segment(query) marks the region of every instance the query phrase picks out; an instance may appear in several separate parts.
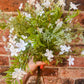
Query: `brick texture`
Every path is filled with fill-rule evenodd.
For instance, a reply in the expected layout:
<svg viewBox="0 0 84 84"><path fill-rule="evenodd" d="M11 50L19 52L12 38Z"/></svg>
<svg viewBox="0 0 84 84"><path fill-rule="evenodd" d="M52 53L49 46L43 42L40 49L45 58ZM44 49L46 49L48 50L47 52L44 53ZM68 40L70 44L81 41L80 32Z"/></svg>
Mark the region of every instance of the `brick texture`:
<svg viewBox="0 0 84 84"><path fill-rule="evenodd" d="M0 66L3 65L9 65L9 58L5 56L0 56Z"/></svg>
<svg viewBox="0 0 84 84"><path fill-rule="evenodd" d="M60 68L59 73L59 77L64 78L71 78L75 79L80 78L84 78L84 68Z"/></svg>
<svg viewBox="0 0 84 84"><path fill-rule="evenodd" d="M84 50L84 42L83 44L82 39L77 38L75 41L74 39L70 45L72 46L72 52L71 54L74 59L75 59L74 64L73 66L69 66L68 63L68 61L64 59L64 62L63 63L59 63L58 67L57 65L56 67L56 60L53 60L49 65L44 67L44 68L41 72L41 76L40 81L41 79L41 84L84 84L84 57L80 55L82 50ZM5 37L7 40L8 43L9 30L1 30L0 28L0 84L6 84L5 81L6 80L2 78L3 75L7 75L4 72L8 70L9 69L9 65L10 65L9 59L13 59L14 58L10 58L10 53L5 51L4 46L5 45L7 45L6 42L3 41L2 36L6 36ZM27 1L25 0L0 0L0 9L4 12L16 12L18 9L20 5L20 3L24 3ZM71 1L72 2L76 4L81 4L77 7L81 10L81 12L78 16L74 18L73 23L74 24L80 23L80 26L84 27L84 0L65 0L66 3L65 12L69 9L69 5ZM37 70L35 74L34 72L34 75L30 77L27 84L35 84L36 82L37 74ZM84 32L84 28L83 27L81 31ZM77 28L80 30L80 27ZM68 59L68 56L67 57Z"/></svg>
<svg viewBox="0 0 84 84"><path fill-rule="evenodd" d="M80 4L78 7L79 10L84 11L84 0L66 0L66 5L65 9L68 10L70 5L69 6L70 2L73 2L75 4Z"/></svg>
<svg viewBox="0 0 84 84"><path fill-rule="evenodd" d="M70 79L64 79L52 77L44 77L44 80L45 84L74 84L74 80Z"/></svg>
<svg viewBox="0 0 84 84"><path fill-rule="evenodd" d="M0 28L0 42L3 42L2 36L3 36L7 39L5 40L8 41L9 32L8 28L7 30L1 30Z"/></svg>
<svg viewBox="0 0 84 84"><path fill-rule="evenodd" d="M20 5L20 3L25 3L26 0L0 0L0 9L3 11L8 11L6 12L11 11L17 11Z"/></svg>
<svg viewBox="0 0 84 84"><path fill-rule="evenodd" d="M81 26L84 26L84 13L80 13L79 15L74 18L74 22L72 23L77 24L79 22Z"/></svg>

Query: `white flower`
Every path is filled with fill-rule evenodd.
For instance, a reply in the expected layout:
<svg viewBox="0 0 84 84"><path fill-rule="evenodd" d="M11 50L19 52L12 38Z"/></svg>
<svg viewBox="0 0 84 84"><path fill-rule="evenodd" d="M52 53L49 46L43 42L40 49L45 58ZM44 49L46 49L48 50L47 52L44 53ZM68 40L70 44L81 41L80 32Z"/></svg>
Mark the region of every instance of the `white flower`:
<svg viewBox="0 0 84 84"><path fill-rule="evenodd" d="M72 51L70 49L72 48L70 46L62 45L60 47L61 52L59 53L60 55L66 52Z"/></svg>
<svg viewBox="0 0 84 84"><path fill-rule="evenodd" d="M14 37L11 33L9 36L9 42L13 44L13 45L16 44L15 38L16 40L17 36L18 35L14 35Z"/></svg>
<svg viewBox="0 0 84 84"><path fill-rule="evenodd" d="M50 62L51 61L52 61L53 56L54 57L52 53L54 52L50 51L52 50L46 49L46 53L44 54Z"/></svg>
<svg viewBox="0 0 84 84"><path fill-rule="evenodd" d="M23 3L21 3L19 7L19 10L21 10L23 6Z"/></svg>
<svg viewBox="0 0 84 84"><path fill-rule="evenodd" d="M2 36L3 41L6 42L7 38L6 40L5 36Z"/></svg>
<svg viewBox="0 0 84 84"><path fill-rule="evenodd" d="M25 43L21 38L19 43L16 43L16 45L18 49L18 51L22 51L20 50L24 51L26 49L26 45L29 43Z"/></svg>
<svg viewBox="0 0 84 84"><path fill-rule="evenodd" d="M70 28L66 28L65 31L71 31L71 29Z"/></svg>
<svg viewBox="0 0 84 84"><path fill-rule="evenodd" d="M76 9L78 9L77 6L80 6L78 5L80 4L76 5L71 2L70 3L70 9L78 10Z"/></svg>
<svg viewBox="0 0 84 84"><path fill-rule="evenodd" d="M10 31L11 34L14 30L14 28L11 28Z"/></svg>
<svg viewBox="0 0 84 84"><path fill-rule="evenodd" d="M44 0L44 3L42 3L43 6L47 8L49 8L51 3L50 2L49 0Z"/></svg>
<svg viewBox="0 0 84 84"><path fill-rule="evenodd" d="M63 20L62 22L59 18L55 23L57 26L57 27L61 28L59 27L62 27L63 23Z"/></svg>
<svg viewBox="0 0 84 84"><path fill-rule="evenodd" d="M64 51L62 51L58 54L60 55L64 54Z"/></svg>
<svg viewBox="0 0 84 84"><path fill-rule="evenodd" d="M37 15L41 15L40 16L44 13L43 9L39 3L37 1L35 5L36 8L35 13L36 11Z"/></svg>
<svg viewBox="0 0 84 84"><path fill-rule="evenodd" d="M32 5L35 5L35 0L27 0L28 3Z"/></svg>
<svg viewBox="0 0 84 84"><path fill-rule="evenodd" d="M66 5L64 1L65 0L59 0L57 4L59 6L65 6Z"/></svg>
<svg viewBox="0 0 84 84"><path fill-rule="evenodd" d="M84 49L81 53L81 55L84 55Z"/></svg>
<svg viewBox="0 0 84 84"><path fill-rule="evenodd" d="M13 73L12 74L12 78L16 78L16 79L20 80L25 76L23 75L28 74L26 72L20 69L16 68L15 68Z"/></svg>
<svg viewBox="0 0 84 84"><path fill-rule="evenodd" d="M50 13L50 15L54 15L54 13Z"/></svg>
<svg viewBox="0 0 84 84"><path fill-rule="evenodd" d="M27 18L31 18L31 14L29 14L25 12L23 12L23 16L24 14Z"/></svg>
<svg viewBox="0 0 84 84"><path fill-rule="evenodd" d="M40 11L37 15L43 16L41 15L45 13L44 11Z"/></svg>
<svg viewBox="0 0 84 84"><path fill-rule="evenodd" d="M22 38L25 39L27 38L27 36L21 35Z"/></svg>
<svg viewBox="0 0 84 84"><path fill-rule="evenodd" d="M70 55L68 60L69 62L69 66L72 65L74 65L74 61L73 63L74 59L74 57L73 59Z"/></svg>
<svg viewBox="0 0 84 84"><path fill-rule="evenodd" d="M18 52L19 52L17 48L13 48L15 47L11 44L9 45L11 45L9 49L11 53L11 56L18 56Z"/></svg>
<svg viewBox="0 0 84 84"><path fill-rule="evenodd" d="M11 16L9 19L10 22L14 17Z"/></svg>

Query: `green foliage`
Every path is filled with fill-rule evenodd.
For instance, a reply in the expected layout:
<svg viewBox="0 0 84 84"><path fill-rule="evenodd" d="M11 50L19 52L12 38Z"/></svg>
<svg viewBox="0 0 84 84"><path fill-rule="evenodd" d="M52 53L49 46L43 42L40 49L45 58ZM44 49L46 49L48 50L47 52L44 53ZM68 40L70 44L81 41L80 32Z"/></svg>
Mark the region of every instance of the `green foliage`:
<svg viewBox="0 0 84 84"><path fill-rule="evenodd" d="M26 13L31 14L31 18L29 18L25 15L21 13L23 12L18 11L18 15L16 17L12 18L13 19L6 24L4 22L0 23L0 27L2 27L2 29L7 28L11 29L14 28L14 32L13 30L12 35L17 35L17 38L15 39L18 43L19 39L23 39L24 41L28 43L25 50L20 52L19 52L18 56L14 56L14 60L11 60L11 62L13 62L10 68L6 73L7 73L6 78L7 84L14 84L15 81L15 84L19 84L18 83L16 79L12 79L12 73L13 73L15 68L20 68L24 70L25 70L28 62L33 56L34 58L34 62L39 61L48 61L47 57L44 56L45 52L46 54L46 49L52 50L56 60L56 65L63 62L63 60L65 57L66 56L61 56L61 54L58 58L55 53L58 52L59 54L60 49L60 45L68 44L69 43L75 38L76 38L76 36L74 32L72 30L67 31L66 29L70 28L71 29L72 29L72 27L71 23L69 23L73 18L79 14L79 12L78 10L73 12L73 14L68 13L64 18L63 16L63 12L62 7L56 6L58 5L53 4L52 8L46 8L44 9L44 13L41 15L36 14L35 9L33 6L29 6L27 2L26 5L25 9ZM57 23L56 23L59 19L61 23L62 22L63 22L61 26L58 26L59 22ZM25 39L22 38L21 35L27 36L27 38ZM40 29L42 29L42 32L40 32ZM28 42L31 41L33 42ZM21 83L22 84L22 80Z"/></svg>

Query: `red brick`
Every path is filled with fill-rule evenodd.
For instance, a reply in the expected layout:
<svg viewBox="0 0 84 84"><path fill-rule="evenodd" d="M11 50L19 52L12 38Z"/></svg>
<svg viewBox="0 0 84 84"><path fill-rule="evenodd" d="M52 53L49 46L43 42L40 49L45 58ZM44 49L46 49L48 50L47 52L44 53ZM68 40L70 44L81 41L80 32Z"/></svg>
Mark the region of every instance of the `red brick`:
<svg viewBox="0 0 84 84"><path fill-rule="evenodd" d="M84 78L84 68L60 68L59 71L59 77L64 78L70 78L74 79L79 78Z"/></svg>
<svg viewBox="0 0 84 84"><path fill-rule="evenodd" d="M0 28L0 42L3 42L2 36L4 36L7 40L8 41L9 32L8 28L7 30L1 30Z"/></svg>
<svg viewBox="0 0 84 84"><path fill-rule="evenodd" d="M79 15L74 18L73 24L77 24L75 23L79 22L81 26L84 26L84 13L80 13Z"/></svg>
<svg viewBox="0 0 84 84"><path fill-rule="evenodd" d="M5 55L9 54L9 51L6 51L4 47L6 45L4 44L0 44L0 54L7 54Z"/></svg>
<svg viewBox="0 0 84 84"><path fill-rule="evenodd" d="M53 76L57 77L58 75L58 69L56 68L45 68L41 70L41 75L44 76ZM34 76L36 76L38 72L37 70L34 74Z"/></svg>
<svg viewBox="0 0 84 84"><path fill-rule="evenodd" d="M4 66L5 65L9 65L9 57L4 56L0 56L0 66L3 65Z"/></svg>
<svg viewBox="0 0 84 84"><path fill-rule="evenodd" d="M42 71L42 76L53 76L57 77L58 75L58 69L50 68L44 68Z"/></svg>
<svg viewBox="0 0 84 84"><path fill-rule="evenodd" d="M68 11L70 4L70 2L73 2L75 4L80 4L78 7L78 9L84 11L84 0L66 0L66 5L65 9L67 9Z"/></svg>
<svg viewBox="0 0 84 84"><path fill-rule="evenodd" d="M19 9L20 3L25 3L27 1L25 0L1 0L0 3L0 9L4 11L8 11L6 12L11 11L17 11L18 7Z"/></svg>
<svg viewBox="0 0 84 84"><path fill-rule="evenodd" d="M64 79L52 77L43 77L44 79L44 84L74 84L74 80L70 79L66 79L68 78Z"/></svg>
<svg viewBox="0 0 84 84"><path fill-rule="evenodd" d="M4 66L0 66L0 75L5 75L5 73L3 73L9 69L9 67Z"/></svg>
<svg viewBox="0 0 84 84"><path fill-rule="evenodd" d="M6 84L5 79L3 79L3 78L0 74L0 84Z"/></svg>
<svg viewBox="0 0 84 84"><path fill-rule="evenodd" d="M73 67L84 67L84 57L74 57L75 59Z"/></svg>

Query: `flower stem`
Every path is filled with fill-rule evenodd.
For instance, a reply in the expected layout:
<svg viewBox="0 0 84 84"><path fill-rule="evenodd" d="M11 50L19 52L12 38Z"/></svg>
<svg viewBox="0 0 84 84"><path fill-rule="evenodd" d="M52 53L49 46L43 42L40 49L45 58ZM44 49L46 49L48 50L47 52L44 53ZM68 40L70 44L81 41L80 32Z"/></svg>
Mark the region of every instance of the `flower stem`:
<svg viewBox="0 0 84 84"><path fill-rule="evenodd" d="M41 70L39 65L38 70L38 72L37 77L36 84L41 84L40 75L41 77Z"/></svg>

